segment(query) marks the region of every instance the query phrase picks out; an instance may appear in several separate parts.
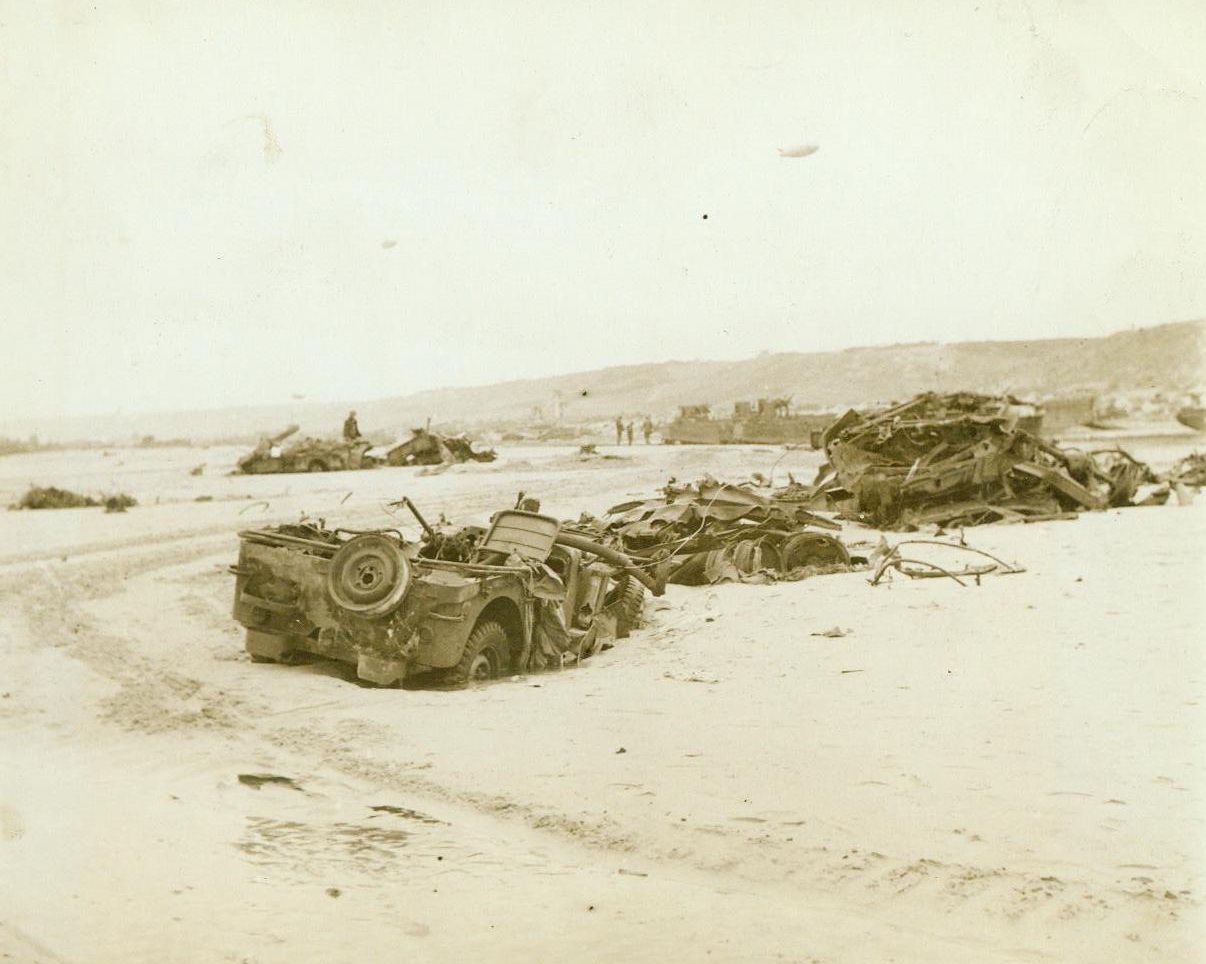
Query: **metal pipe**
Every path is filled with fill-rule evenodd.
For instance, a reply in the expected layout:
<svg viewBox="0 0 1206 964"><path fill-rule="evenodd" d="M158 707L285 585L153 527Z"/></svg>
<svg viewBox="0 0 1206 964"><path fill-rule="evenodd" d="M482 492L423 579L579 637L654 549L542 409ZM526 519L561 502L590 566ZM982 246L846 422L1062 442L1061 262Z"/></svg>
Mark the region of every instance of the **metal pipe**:
<svg viewBox="0 0 1206 964"><path fill-rule="evenodd" d="M489 574L501 573L514 574L529 574L532 570L525 566L508 566L458 562L451 560L430 559L421 557L417 561L418 565L454 571L462 571L479 572Z"/></svg>
<svg viewBox="0 0 1206 964"><path fill-rule="evenodd" d="M623 569L628 574L639 581L655 596L664 595L664 583L659 583L638 567L630 557L619 551L582 536L562 531L558 533L555 543L590 553Z"/></svg>
<svg viewBox="0 0 1206 964"><path fill-rule="evenodd" d="M418 509L409 497L404 496L399 500L388 504L392 507L403 506L409 509L421 526L428 537L433 539L435 532L422 515Z"/></svg>
<svg viewBox="0 0 1206 964"><path fill-rule="evenodd" d="M338 549L338 545L300 537L260 530L246 530L238 533L239 537L245 541L276 548L285 548L292 545L318 550L328 555L332 555Z"/></svg>

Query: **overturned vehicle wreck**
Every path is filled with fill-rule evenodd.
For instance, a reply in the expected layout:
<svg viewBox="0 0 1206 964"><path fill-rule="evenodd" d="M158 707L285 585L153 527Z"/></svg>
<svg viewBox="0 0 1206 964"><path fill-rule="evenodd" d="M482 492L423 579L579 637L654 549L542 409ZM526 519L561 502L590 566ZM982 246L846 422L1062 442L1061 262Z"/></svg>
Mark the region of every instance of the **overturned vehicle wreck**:
<svg viewBox="0 0 1206 964"><path fill-rule="evenodd" d="M1059 447L1026 429L1027 422L1010 400L962 393L948 396L926 393L900 406L864 415L851 410L826 429L822 441L828 460L817 479L818 494L842 516L881 529L912 529L925 524L968 526L998 521L1031 521L1068 516L1078 511L1164 501L1168 496L1167 486L1138 499L1140 486L1160 482L1147 466L1118 449L1089 452Z"/></svg>
<svg viewBox="0 0 1206 964"><path fill-rule="evenodd" d="M431 528L408 498L403 500L424 529L420 542L406 541L397 530L352 531L302 523L241 532L233 617L246 628L246 649L256 661L288 662L318 656L353 665L360 679L380 685L395 685L420 674L433 674L436 682L455 685L579 661L595 653L609 636L625 637L640 617L646 588L659 594L662 588L621 553L562 529L555 518L513 509L496 513L489 528L469 526L448 533Z"/></svg>
<svg viewBox="0 0 1206 964"><path fill-rule="evenodd" d="M823 572L845 571L864 560L852 560L847 548L831 532L840 530L842 525L811 512L800 500L811 498L808 490L792 485L769 494L707 478L688 486L671 481L657 498L615 505L599 519L584 518L579 526L616 546L637 563L669 583L698 585L729 581L764 581L768 579L798 578Z"/></svg>
<svg viewBox="0 0 1206 964"><path fill-rule="evenodd" d="M367 454L373 443L365 439L337 441L306 437L291 439L298 430L298 425L291 425L276 436L265 438L249 453L238 460L235 474L259 474L338 471L352 469L364 469L374 467L379 461Z"/></svg>
<svg viewBox="0 0 1206 964"><path fill-rule="evenodd" d="M412 429L412 437L390 449L386 455L386 462L392 466L452 464L468 462L493 462L497 456L494 449L474 451L470 440L464 435L448 436L435 433L423 428Z"/></svg>

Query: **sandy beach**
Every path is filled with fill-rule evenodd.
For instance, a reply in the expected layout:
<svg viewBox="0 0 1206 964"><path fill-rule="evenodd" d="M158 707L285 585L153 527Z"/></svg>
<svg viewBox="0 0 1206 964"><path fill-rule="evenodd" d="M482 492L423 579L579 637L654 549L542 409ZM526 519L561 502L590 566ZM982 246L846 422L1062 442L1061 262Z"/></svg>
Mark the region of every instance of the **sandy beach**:
<svg viewBox="0 0 1206 964"><path fill-rule="evenodd" d="M362 527L405 523L386 503L408 494L432 517L478 522L525 490L563 519L651 493L670 477L742 480L754 471L811 480L819 454L754 447L636 446L583 461L572 448L505 448L496 464L288 476L230 477L237 449L124 449L45 453L0 459L0 501L11 503L29 483L132 493L141 504L122 515L94 509L0 513L0 732L0 960L16 962L354 962L384 960L931 962L1193 962L1202 954L1206 776L1203 772L1206 502L1082 514L1078 520L966 530L967 542L1025 567L972 584L898 578L872 587L863 571L766 586L673 587L647 606L645 627L580 666L456 691L365 689L332 665L252 665L230 611L238 529L310 516ZM1157 435L1132 451L1162 469L1192 446ZM880 534L848 527L843 539L873 543Z"/></svg>

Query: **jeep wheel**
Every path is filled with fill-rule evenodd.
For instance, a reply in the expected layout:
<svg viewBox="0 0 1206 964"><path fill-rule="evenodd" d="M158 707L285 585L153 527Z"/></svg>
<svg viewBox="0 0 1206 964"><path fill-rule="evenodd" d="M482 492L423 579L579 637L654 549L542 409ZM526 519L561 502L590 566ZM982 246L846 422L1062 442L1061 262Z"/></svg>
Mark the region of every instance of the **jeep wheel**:
<svg viewBox="0 0 1206 964"><path fill-rule="evenodd" d="M477 625L468 638L460 662L446 675L446 682L456 685L467 685L497 678L502 675L506 667L506 654L509 650L509 640L506 632L500 624L489 620Z"/></svg>
<svg viewBox="0 0 1206 964"><path fill-rule="evenodd" d="M400 605L410 586L412 577L410 564L395 541L379 533L366 533L355 537L342 545L331 559L327 580L330 597L340 607L359 616L373 618L390 614Z"/></svg>
<svg viewBox="0 0 1206 964"><path fill-rule="evenodd" d="M308 472L323 472L327 471L327 465L322 460L314 459L308 465Z"/></svg>
<svg viewBox="0 0 1206 964"><path fill-rule="evenodd" d="M621 577L622 585L613 590L615 601L616 627L616 637L619 639L628 638L632 629L639 627L644 606L645 596L645 588L637 579L625 575Z"/></svg>

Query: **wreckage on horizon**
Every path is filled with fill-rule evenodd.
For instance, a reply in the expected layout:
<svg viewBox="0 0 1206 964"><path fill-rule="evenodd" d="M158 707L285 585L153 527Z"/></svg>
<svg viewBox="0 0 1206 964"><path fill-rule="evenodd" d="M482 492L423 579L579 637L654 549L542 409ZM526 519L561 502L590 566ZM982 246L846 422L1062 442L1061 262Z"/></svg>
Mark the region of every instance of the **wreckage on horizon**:
<svg viewBox="0 0 1206 964"><path fill-rule="evenodd" d="M1007 396L924 393L903 404L868 414L849 411L826 429L821 440L828 459L818 476L811 506L832 509L844 517L880 529L912 529L923 525L968 526L1000 521L1030 521L1066 517L1079 511L1164 502L1170 493L1166 484L1139 498L1140 487L1161 482L1149 467L1120 449L1084 451L1059 446L1027 430L1027 405Z"/></svg>
<svg viewBox="0 0 1206 964"><path fill-rule="evenodd" d="M391 448L386 455L386 463L393 466L455 464L470 462L494 462L498 453L493 449L474 451L471 441L463 434L452 436L435 433L426 428L414 428L410 439Z"/></svg>
<svg viewBox="0 0 1206 964"><path fill-rule="evenodd" d="M298 430L298 425L290 425L281 433L261 440L254 450L237 460L236 474L265 474L354 470L374 468L383 464L394 466L457 464L470 461L489 462L496 460L496 452L492 449L475 451L470 440L464 434L452 436L439 434L424 428L413 429L410 439L390 447L382 459L369 451L375 447L368 438L333 440L308 437L292 438Z"/></svg>
<svg viewBox="0 0 1206 964"><path fill-rule="evenodd" d="M299 425L293 424L280 433L262 439L253 450L237 461L235 474L266 474L354 470L372 468L379 462L367 453L373 445L368 439L330 440L308 437L294 438L299 429Z"/></svg>

